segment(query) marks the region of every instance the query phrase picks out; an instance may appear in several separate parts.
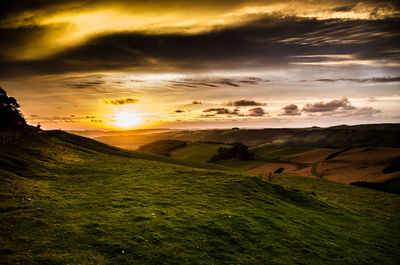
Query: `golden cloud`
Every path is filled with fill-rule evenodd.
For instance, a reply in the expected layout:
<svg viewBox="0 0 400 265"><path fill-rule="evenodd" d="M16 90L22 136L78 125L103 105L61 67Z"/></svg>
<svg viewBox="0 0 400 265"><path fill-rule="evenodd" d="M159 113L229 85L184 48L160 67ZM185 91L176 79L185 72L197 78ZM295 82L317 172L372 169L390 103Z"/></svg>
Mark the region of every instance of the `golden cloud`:
<svg viewBox="0 0 400 265"><path fill-rule="evenodd" d="M100 2L96 4L65 3L60 5L25 11L3 19L0 27L14 29L24 27L38 27L42 29L33 35L24 45L15 47L5 55L12 59L27 60L43 58L83 43L97 36L120 32L135 32L143 34L195 34L204 33L223 28L238 26L258 19L265 15L274 15L282 17L293 16L303 18L330 19L378 19L396 17L400 14L391 2L362 2L355 5L350 1L329 1L315 5L314 1L290 1L286 2L276 1L234 1L228 5L212 1L207 1L203 5L196 2L184 1L166 6L163 2L156 3L120 2L116 1L115 3Z"/></svg>

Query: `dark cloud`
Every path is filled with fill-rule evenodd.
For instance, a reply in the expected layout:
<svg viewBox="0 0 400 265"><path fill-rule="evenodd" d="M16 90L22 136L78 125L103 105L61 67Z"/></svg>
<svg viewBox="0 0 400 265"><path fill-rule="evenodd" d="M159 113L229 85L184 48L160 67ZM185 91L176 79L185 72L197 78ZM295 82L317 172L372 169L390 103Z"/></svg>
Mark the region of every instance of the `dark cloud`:
<svg viewBox="0 0 400 265"><path fill-rule="evenodd" d="M260 78L252 77L250 77L246 79L239 80L239 82L253 85L259 85L257 84L261 81L267 82L270 82L270 80L263 80Z"/></svg>
<svg viewBox="0 0 400 265"><path fill-rule="evenodd" d="M191 88L205 87L210 88L214 88L222 86L239 87L241 86L237 83L242 83L252 85L258 85L260 81L267 82L271 81L269 80L264 80L260 78L255 77L243 78L245 79L225 78L220 77L218 78L193 79L185 78L187 79L181 79L180 81L174 80L169 82L173 87L177 87L178 88L182 87Z"/></svg>
<svg viewBox="0 0 400 265"><path fill-rule="evenodd" d="M214 84L213 85L212 80L208 79L202 79L204 80L196 79L184 78L186 79L182 79L182 81L187 83L190 84L203 87L220 87L216 84Z"/></svg>
<svg viewBox="0 0 400 265"><path fill-rule="evenodd" d="M173 111L176 113L182 113L186 111L182 110L178 109L178 110Z"/></svg>
<svg viewBox="0 0 400 265"><path fill-rule="evenodd" d="M200 101L195 100L190 104L195 105L202 104L202 102Z"/></svg>
<svg viewBox="0 0 400 265"><path fill-rule="evenodd" d="M107 104L117 105L132 104L138 103L139 101L138 99L128 98L124 99L109 100L105 100L103 101Z"/></svg>
<svg viewBox="0 0 400 265"><path fill-rule="evenodd" d="M231 110L226 108L209 108L202 111L205 112L214 112L214 114L218 114L218 115L222 114L237 115L239 111L238 109Z"/></svg>
<svg viewBox="0 0 400 265"><path fill-rule="evenodd" d="M224 79L218 82L218 83L234 87L240 87L240 85L235 83L228 79Z"/></svg>
<svg viewBox="0 0 400 265"><path fill-rule="evenodd" d="M345 78L327 79L318 79L314 81L328 82L347 81L351 82L366 83L366 82L373 83L377 83L396 82L400 82L400 77L376 77L372 78L362 78L364 79L356 78Z"/></svg>
<svg viewBox="0 0 400 265"><path fill-rule="evenodd" d="M331 112L339 109L346 110L351 110L355 109L355 107L351 105L351 104L347 98L348 97L344 97L340 99L339 100L335 99L331 101L327 102L308 103L303 107L302 111L310 113Z"/></svg>
<svg viewBox="0 0 400 265"><path fill-rule="evenodd" d="M257 117L261 116L265 116L263 115L267 114L263 108L259 107L251 109L249 111L249 116Z"/></svg>
<svg viewBox="0 0 400 265"><path fill-rule="evenodd" d="M282 108L284 112L278 115L281 116L294 116L301 115L301 112L297 105L293 104L290 104Z"/></svg>
<svg viewBox="0 0 400 265"><path fill-rule="evenodd" d="M171 86L177 88L195 88L199 87L197 85L183 82L175 81L169 81Z"/></svg>
<svg viewBox="0 0 400 265"><path fill-rule="evenodd" d="M84 88L95 88L101 85L105 84L105 82L103 81L81 81L83 82L75 83L71 83L65 84L69 87L74 88L79 88L77 89Z"/></svg>
<svg viewBox="0 0 400 265"><path fill-rule="evenodd" d="M238 106L236 107L243 106L263 106L267 105L265 103L257 102L253 100L241 99L242 100L237 100L232 102L228 102L224 105L229 106Z"/></svg>
<svg viewBox="0 0 400 265"><path fill-rule="evenodd" d="M313 113L318 113L322 116L348 117L357 116L371 116L377 114L381 112L381 110L375 109L371 107L361 107L361 108L353 106L346 97L344 97L338 100L337 99L327 102L308 103L303 107L302 111L310 114L308 115L313 115Z"/></svg>
<svg viewBox="0 0 400 265"><path fill-rule="evenodd" d="M379 55L380 60L384 59L399 63L399 54L398 49L400 41L396 36L396 26L400 20L392 19L373 21L367 21L320 20L270 15L244 25L223 29L206 33L186 35L164 34L115 33L94 38L80 45L41 59L17 61L9 59L8 55L14 46L23 46L25 42L29 40L29 36L46 29L38 28L0 29L1 49L0 54L0 77L5 78L19 77L27 75L42 75L78 72L115 71L125 71L141 73L152 72L187 72L222 69L232 69L266 67L273 68L288 67L289 62L312 62L324 60L320 58L303 58L297 57L295 61L292 56L316 54L357 54L359 60L366 60L377 57L371 50L390 51ZM205 82L200 85L212 87L220 85L238 87L242 84L256 84L261 81L257 79L241 79L237 81L229 79L222 79L209 83ZM371 38L372 33L381 34L379 38ZM364 33L361 37L360 32Z"/></svg>

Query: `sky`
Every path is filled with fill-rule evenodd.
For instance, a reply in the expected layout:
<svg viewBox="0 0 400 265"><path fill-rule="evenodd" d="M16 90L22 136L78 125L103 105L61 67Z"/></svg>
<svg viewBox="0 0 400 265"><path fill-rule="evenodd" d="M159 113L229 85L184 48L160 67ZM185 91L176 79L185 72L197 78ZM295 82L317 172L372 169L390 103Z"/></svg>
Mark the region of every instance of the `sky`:
<svg viewBox="0 0 400 265"><path fill-rule="evenodd" d="M28 123L48 129L105 130L120 130L142 128L167 128L194 129L239 127L248 128L329 126L341 124L380 123L400 123L400 5L398 1L355 1L351 0L325 1L262 1L222 0L132 1L120 0L110 1L68 0L60 1L28 0L10 1L0 1L0 86L17 99Z"/></svg>

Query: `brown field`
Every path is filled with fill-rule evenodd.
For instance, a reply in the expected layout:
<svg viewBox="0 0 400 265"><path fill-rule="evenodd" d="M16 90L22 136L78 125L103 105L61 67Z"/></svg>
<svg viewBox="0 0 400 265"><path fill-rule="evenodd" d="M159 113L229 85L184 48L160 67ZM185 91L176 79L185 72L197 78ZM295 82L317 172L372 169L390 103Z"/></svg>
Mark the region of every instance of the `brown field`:
<svg viewBox="0 0 400 265"><path fill-rule="evenodd" d="M272 173L279 168L284 168L283 174L292 174L302 176L314 177L311 172L311 167L301 167L293 164L285 163L269 163L264 165L248 170L250 171L247 172L256 173L263 173L267 174L268 173Z"/></svg>
<svg viewBox="0 0 400 265"><path fill-rule="evenodd" d="M299 163L309 164L318 162L323 160L328 156L333 153L334 153L339 151L343 149L323 148L319 148L321 149L317 149L310 151L306 152L292 155L281 158L282 161L288 161L292 162Z"/></svg>
<svg viewBox="0 0 400 265"><path fill-rule="evenodd" d="M400 177L400 172L389 173L382 173L383 169L392 163L393 159L400 156L400 148L380 147L368 147L364 148L354 148L341 153L329 160L326 160L326 156L345 149L333 149L323 148L288 156L281 158L281 163L269 163L249 170L249 172L256 173L268 173L273 172L280 167L284 168L283 174L293 174L310 177L315 177L311 172L311 168L312 164L318 163L316 170L318 174L323 178L338 182L347 183L362 181L373 182L381 182Z"/></svg>
<svg viewBox="0 0 400 265"><path fill-rule="evenodd" d="M364 148L355 148L347 151L343 153L332 159L333 160L343 161L356 162L365 162L367 161L375 163L381 163L381 162L385 163L389 160L391 160L396 157L400 157L400 148L382 147L368 147Z"/></svg>
<svg viewBox="0 0 400 265"><path fill-rule="evenodd" d="M323 177L327 179L344 183L348 183L360 181L377 182L381 182L395 178L400 177L400 172L396 172L389 174L382 173L382 170L391 163L393 159L400 156L400 148L378 147L372 148L355 148L338 155L331 160L323 161L317 166L317 172Z"/></svg>

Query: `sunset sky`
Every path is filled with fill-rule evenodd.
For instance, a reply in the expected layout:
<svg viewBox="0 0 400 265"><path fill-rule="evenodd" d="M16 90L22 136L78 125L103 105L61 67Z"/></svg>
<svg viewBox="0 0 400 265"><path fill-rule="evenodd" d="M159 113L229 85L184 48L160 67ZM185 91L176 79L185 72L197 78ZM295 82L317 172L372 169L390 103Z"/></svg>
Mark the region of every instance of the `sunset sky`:
<svg viewBox="0 0 400 265"><path fill-rule="evenodd" d="M247 128L328 126L342 124L400 122L400 4L396 1L355 1L349 0L329 1L213 1L209 0L197 1L184 0L172 1L43 1L26 0L22 1L0 1L0 86L19 101L23 115L32 126L40 123L43 128L82 129L185 128L229 128L234 126Z"/></svg>

